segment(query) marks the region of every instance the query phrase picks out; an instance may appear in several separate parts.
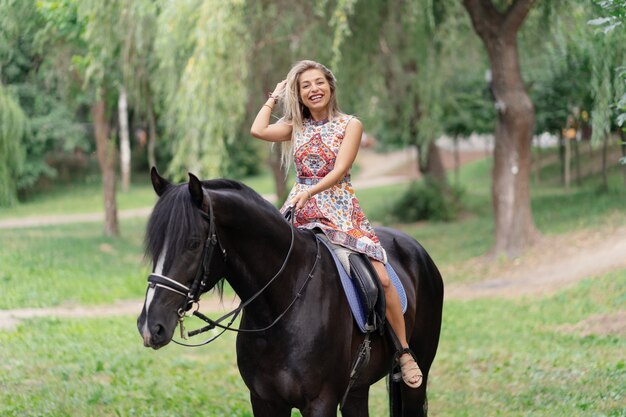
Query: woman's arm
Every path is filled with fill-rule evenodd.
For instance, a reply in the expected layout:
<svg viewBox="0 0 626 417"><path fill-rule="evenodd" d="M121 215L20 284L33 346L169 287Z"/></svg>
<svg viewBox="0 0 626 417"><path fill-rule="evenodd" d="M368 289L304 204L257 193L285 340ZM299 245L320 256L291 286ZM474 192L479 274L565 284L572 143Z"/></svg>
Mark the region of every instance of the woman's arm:
<svg viewBox="0 0 626 417"><path fill-rule="evenodd" d="M273 142L287 141L291 139L292 127L290 124L283 122L279 122L271 125L269 124L272 111L276 101L275 97L279 97L283 92L286 81L283 81L278 84L270 97L259 111L251 127L250 134L255 137L262 140Z"/></svg>
<svg viewBox="0 0 626 417"><path fill-rule="evenodd" d="M321 180L316 184L307 190L299 193L292 199L291 204L295 205L297 210L302 208L308 199L314 195L323 191L337 184L348 172L357 156L361 140L363 129L362 124L357 118L353 118L347 125L345 135L336 158L334 168Z"/></svg>

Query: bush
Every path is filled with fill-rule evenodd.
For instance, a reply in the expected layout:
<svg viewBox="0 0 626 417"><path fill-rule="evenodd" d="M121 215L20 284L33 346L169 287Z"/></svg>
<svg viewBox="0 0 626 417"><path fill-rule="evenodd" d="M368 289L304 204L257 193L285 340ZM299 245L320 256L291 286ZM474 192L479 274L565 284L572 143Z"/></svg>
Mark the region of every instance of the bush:
<svg viewBox="0 0 626 417"><path fill-rule="evenodd" d="M454 185L447 185L432 179L427 178L422 181L417 181L412 184L407 191L397 202L392 208L392 215L397 221L404 222L412 222L421 220L452 221L456 219L461 209L461 198L463 194L462 187Z"/></svg>

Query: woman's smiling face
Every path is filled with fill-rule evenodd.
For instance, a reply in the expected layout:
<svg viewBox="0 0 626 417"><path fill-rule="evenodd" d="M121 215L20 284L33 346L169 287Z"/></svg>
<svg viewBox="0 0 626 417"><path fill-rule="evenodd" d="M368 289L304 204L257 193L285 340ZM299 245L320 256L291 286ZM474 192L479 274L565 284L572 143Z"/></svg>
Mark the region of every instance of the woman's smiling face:
<svg viewBox="0 0 626 417"><path fill-rule="evenodd" d="M327 108L331 98L331 90L328 82L322 71L315 69L310 69L303 72L299 77L299 92L302 103L311 111L316 112L322 111Z"/></svg>

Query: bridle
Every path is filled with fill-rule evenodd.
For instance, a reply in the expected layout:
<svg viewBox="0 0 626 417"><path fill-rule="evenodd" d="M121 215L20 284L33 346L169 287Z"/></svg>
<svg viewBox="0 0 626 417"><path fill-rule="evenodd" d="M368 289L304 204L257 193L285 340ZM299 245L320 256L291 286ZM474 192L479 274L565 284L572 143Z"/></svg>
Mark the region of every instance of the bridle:
<svg viewBox="0 0 626 417"><path fill-rule="evenodd" d="M202 261L198 266L192 285L189 287L169 277L153 273L148 278L149 288L162 288L183 296L184 300L177 311L181 337L186 340L190 337L218 328L223 329L218 334L198 344L185 344L172 339L174 343L184 346L191 347L203 346L215 340L227 330L238 332L252 333L265 331L271 328L279 322L301 296L311 278L320 258L319 242L316 238L316 257L312 267L303 284L298 291L291 302L279 316L270 324L264 328L252 329L233 328L232 325L242 310L262 294L280 275L286 267L293 249L295 237L294 215L294 207L290 206L285 213L286 220L290 223L291 239L289 249L281 266L274 276L257 292L246 301L242 301L238 307L217 319L213 320L199 312L199 300L206 288L209 276L209 269L215 249L219 246L225 263L227 258L225 249L220 245L215 226L215 219L212 201L209 193L202 190L208 201L207 212L201 211L202 215L209 223L209 231L203 247ZM208 325L201 328L187 333L184 326L184 319L189 316L188 312L196 305L196 309L191 314L208 323ZM225 325L220 323L230 317L232 319Z"/></svg>

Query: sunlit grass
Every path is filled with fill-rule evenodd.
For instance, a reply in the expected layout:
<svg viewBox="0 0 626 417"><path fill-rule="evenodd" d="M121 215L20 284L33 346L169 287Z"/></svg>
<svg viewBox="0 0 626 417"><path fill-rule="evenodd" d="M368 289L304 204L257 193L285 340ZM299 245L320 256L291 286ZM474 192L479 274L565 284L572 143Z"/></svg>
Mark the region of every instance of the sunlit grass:
<svg viewBox="0 0 626 417"><path fill-rule="evenodd" d="M142 242L146 219L135 219L121 222L122 236L115 239L103 237L101 223L92 223L20 229L6 229L0 231L0 284L2 288L0 308L39 307L63 304L107 304L119 299L138 298L143 296L148 269L143 259Z"/></svg>
<svg viewBox="0 0 626 417"><path fill-rule="evenodd" d="M439 350L431 373L429 387L429 404L432 415L447 417L495 415L505 417L530 416L624 416L624 398L626 394L626 338L615 335L585 337L561 330L563 325L576 323L592 315L612 313L622 309L626 300L626 270L582 282L553 296L506 301L501 300L447 301L444 306L444 321ZM91 319L33 319L10 331L0 331L0 386L0 416L111 416L148 415L157 417L174 415L197 416L252 416L247 390L237 372L233 334L228 333L209 346L191 349L170 345L158 351L145 349L135 326L135 317ZM370 412L372 416L387 416L387 398L383 380L372 388Z"/></svg>

